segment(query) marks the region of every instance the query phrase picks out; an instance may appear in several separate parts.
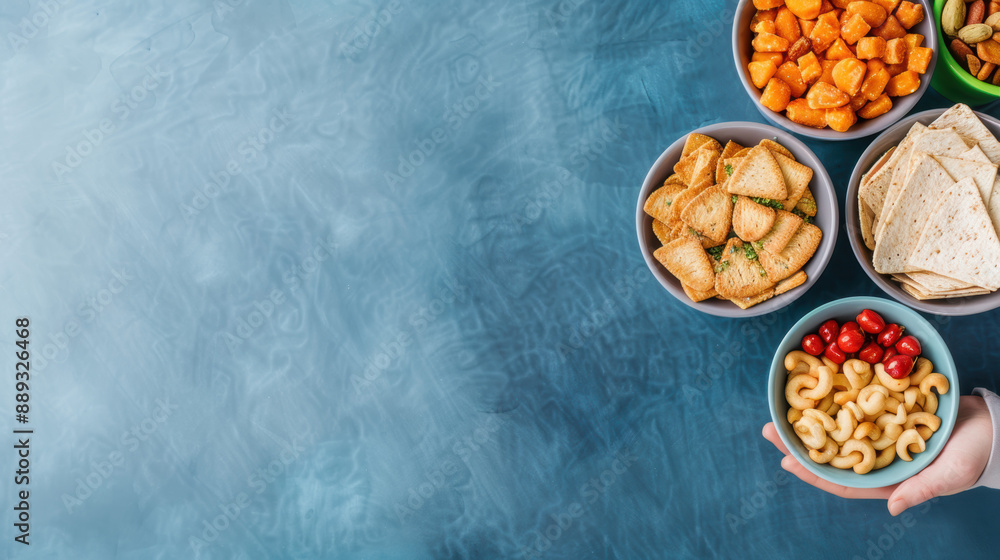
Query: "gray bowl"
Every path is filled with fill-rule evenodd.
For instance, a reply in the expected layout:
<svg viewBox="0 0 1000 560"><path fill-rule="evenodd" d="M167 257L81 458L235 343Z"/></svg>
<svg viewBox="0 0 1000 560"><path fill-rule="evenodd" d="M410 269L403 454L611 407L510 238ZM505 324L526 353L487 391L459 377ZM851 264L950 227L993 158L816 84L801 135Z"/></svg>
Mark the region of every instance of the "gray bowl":
<svg viewBox="0 0 1000 560"><path fill-rule="evenodd" d="M940 315L959 316L976 314L1000 307L1000 291L985 295L922 301L913 297L906 292L888 275L883 275L875 271L872 261L872 252L864 244L860 229L858 193L861 176L890 148L898 144L905 136L910 127L917 122L928 125L947 109L932 109L911 116L893 126L877 137L861 156L852 173L848 189L845 207L847 232L850 245L855 256L867 275L886 293L898 301L915 309ZM977 111L977 115L994 135L1000 138L1000 121Z"/></svg>
<svg viewBox="0 0 1000 560"><path fill-rule="evenodd" d="M676 298L687 305L702 312L721 317L752 317L773 312L795 301L815 283L827 265L836 243L839 215L837 199L831 179L817 156L799 140L789 133L764 124L748 122L726 122L703 127L692 131L710 136L723 143L731 139L745 146L752 146L767 138L775 140L791 151L797 160L813 169L814 175L810 184L818 209L814 222L822 231L823 237L817 251L803 269L808 277L805 284L743 311L732 302L713 298L696 304L685 294L680 282L653 257L653 252L662 245L652 231L652 218L643 211L644 204L649 195L663 184L680 157L687 134L677 140L660 155L646 176L639 194L636 211L636 223L639 246L647 266L662 286Z"/></svg>
<svg viewBox="0 0 1000 560"><path fill-rule="evenodd" d="M752 36L749 25L756 11L752 0L740 0L735 13L732 35L733 54L737 72L746 91L761 114L769 121L783 128L804 136L826 140L847 140L861 138L880 132L904 117L916 104L925 93L930 84L938 58L938 32L934 17L933 5L924 0L914 0L924 7L925 19L909 31L925 36L924 46L931 48L934 52L926 73L921 76L921 84L918 90L912 94L901 98L893 98L894 106L887 113L872 120L860 119L849 131L841 133L828 128L818 129L797 124L780 114L776 113L765 107L760 102L761 90L756 87L750 79L747 68L752 52L751 44Z"/></svg>

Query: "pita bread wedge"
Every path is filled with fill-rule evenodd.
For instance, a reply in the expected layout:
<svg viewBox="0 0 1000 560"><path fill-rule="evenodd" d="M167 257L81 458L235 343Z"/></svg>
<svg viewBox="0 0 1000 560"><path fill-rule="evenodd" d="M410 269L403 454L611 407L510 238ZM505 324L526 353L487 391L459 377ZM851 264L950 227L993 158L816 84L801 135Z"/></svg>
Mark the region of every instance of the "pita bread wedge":
<svg viewBox="0 0 1000 560"><path fill-rule="evenodd" d="M722 151L722 146L715 139L709 136L697 133L690 133L687 137L684 145L682 149L682 158L686 157L701 147L706 146L711 150L715 150Z"/></svg>
<svg viewBox="0 0 1000 560"><path fill-rule="evenodd" d="M782 210L775 210L775 221L772 228L759 242L761 247L765 250L773 254L780 254L799 229L804 220L793 213Z"/></svg>
<svg viewBox="0 0 1000 560"><path fill-rule="evenodd" d="M674 196L672 202L669 206L669 221L664 222L671 223L681 221L681 214L688 204L704 191L708 187L688 187Z"/></svg>
<svg viewBox="0 0 1000 560"><path fill-rule="evenodd" d="M813 170L807 166L800 164L793 159L780 153L774 153L773 156L778 163L780 169L788 192L788 197L782 200L783 208L788 211L794 209L805 192L813 176Z"/></svg>
<svg viewBox="0 0 1000 560"><path fill-rule="evenodd" d="M813 224L801 223L795 234L780 253L774 253L764 250L758 251L759 260L766 272L769 279L774 282L779 282L791 276L800 270L809 260L818 249L822 236L821 230Z"/></svg>
<svg viewBox="0 0 1000 560"><path fill-rule="evenodd" d="M914 268L933 272L991 290L1000 289L1000 242L982 200L972 179L967 178L960 181L947 190L939 205L929 217L927 223L907 261L908 265Z"/></svg>
<svg viewBox="0 0 1000 560"><path fill-rule="evenodd" d="M968 147L959 135L949 128L940 130L929 129L915 140L911 149L908 161L901 160L894 172L880 217L880 228L887 224L887 219L898 199L902 186L915 168L914 164L923 153L935 156L943 156L954 157L966 151ZM879 236L880 231L876 230L876 240Z"/></svg>
<svg viewBox="0 0 1000 560"><path fill-rule="evenodd" d="M955 292L951 293L927 293L907 284L901 284L903 290L915 298L922 301L940 299L960 297L969 297L979 295L983 295L991 293L990 291L981 289L977 290L971 290L959 293Z"/></svg>
<svg viewBox="0 0 1000 560"><path fill-rule="evenodd" d="M652 222L652 231L663 246L674 239L671 233L671 228L659 220L654 218Z"/></svg>
<svg viewBox="0 0 1000 560"><path fill-rule="evenodd" d="M997 165L970 161L944 156L934 156L953 180L957 181L965 177L972 177L983 199L984 203L988 205L997 176Z"/></svg>
<svg viewBox="0 0 1000 560"><path fill-rule="evenodd" d="M723 183L730 176L726 172L726 160L733 157L732 156L737 152L743 149L743 146L735 142L730 140L724 148L719 158L716 169L715 179L717 184Z"/></svg>
<svg viewBox="0 0 1000 560"><path fill-rule="evenodd" d="M978 144L977 144L965 152L959 155L959 159L970 161L974 161L982 163L992 163L989 158L981 149Z"/></svg>
<svg viewBox="0 0 1000 560"><path fill-rule="evenodd" d="M760 145L751 149L727 182L728 192L753 197L760 197L781 200L788 198L788 191L779 165L770 151Z"/></svg>
<svg viewBox="0 0 1000 560"><path fill-rule="evenodd" d="M682 287L686 295L694 302L700 302L714 297L718 295L717 291L713 287L707 291L698 291L682 283Z"/></svg>
<svg viewBox="0 0 1000 560"><path fill-rule="evenodd" d="M766 139L761 140L758 145L765 147L774 154L780 154L793 161L795 161L794 155L784 146L773 140L765 138Z"/></svg>
<svg viewBox="0 0 1000 560"><path fill-rule="evenodd" d="M907 262L917 242L918 233L926 223L936 203L955 182L931 155L920 153L913 163L913 169L907 181L903 185L895 203L888 210L888 215L884 217L875 236L876 246L873 255L873 265L877 272L884 274L907 272L921 268Z"/></svg>
<svg viewBox="0 0 1000 560"><path fill-rule="evenodd" d="M817 211L816 201L810 188L807 187L799 201L796 205L794 209L808 216L812 217L816 215Z"/></svg>
<svg viewBox="0 0 1000 560"><path fill-rule="evenodd" d="M863 241L869 250L875 250L875 240L873 230L875 216L874 212L870 209L865 201L859 199L859 223Z"/></svg>
<svg viewBox="0 0 1000 560"><path fill-rule="evenodd" d="M977 143L993 164L1000 164L1000 143L967 105L963 104L956 104L931 123L930 127L937 129L952 128L968 142L970 146Z"/></svg>
<svg viewBox="0 0 1000 560"><path fill-rule="evenodd" d="M742 309L747 309L765 301L777 294L775 288L770 288L762 292L751 297L741 298L728 298L731 301Z"/></svg>
<svg viewBox="0 0 1000 560"><path fill-rule="evenodd" d="M769 280L764 270L756 258L749 258L756 254L752 247L745 246L743 242L736 238L731 238L725 247L720 261L717 265L715 288L718 293L727 298L747 298L761 293L773 287L774 283Z"/></svg>
<svg viewBox="0 0 1000 560"><path fill-rule="evenodd" d="M682 212L681 219L703 235L718 243L723 242L727 237L732 224L733 206L730 196L722 186L714 186L706 189L691 201Z"/></svg>
<svg viewBox="0 0 1000 560"><path fill-rule="evenodd" d="M675 197L685 189L683 185L675 183L669 183L657 189L651 193L644 204L643 208L646 213L655 219L665 223L671 223L671 207Z"/></svg>
<svg viewBox="0 0 1000 560"><path fill-rule="evenodd" d="M922 271L915 271L901 275L893 275L894 277L900 276L899 280L905 283L909 283L927 292L944 292L960 290L967 290L973 288L979 288L972 284L940 275L932 272Z"/></svg>
<svg viewBox="0 0 1000 560"><path fill-rule="evenodd" d="M926 127L918 122L911 127L906 136L891 154L889 158L882 166L869 176L867 181L863 181L859 187L859 197L863 198L877 216L881 215L894 170L897 166L899 161L909 159L909 151L915 139L925 131Z"/></svg>
<svg viewBox="0 0 1000 560"><path fill-rule="evenodd" d="M787 292L795 288L804 284L808 278L806 272L802 270L799 271L787 278L777 283L775 287L775 295L779 295Z"/></svg>
<svg viewBox="0 0 1000 560"><path fill-rule="evenodd" d="M718 161L719 161L721 152L717 151L707 150L704 147L698 150L699 156L695 163L692 171L690 183L694 186L703 183L710 185L715 185L715 173Z"/></svg>
<svg viewBox="0 0 1000 560"><path fill-rule="evenodd" d="M745 158L745 156L737 157L736 156L726 159L720 159L719 163L723 172L721 180L718 180L717 184L721 184L726 183Z"/></svg>
<svg viewBox="0 0 1000 560"><path fill-rule="evenodd" d="M683 284L687 285L696 290L707 291L715 285L715 275L710 258L696 238L689 236L684 236L671 242L655 251L654 256L661 264Z"/></svg>
<svg viewBox="0 0 1000 560"><path fill-rule="evenodd" d="M732 221L732 229L744 242L758 241L768 233L773 227L776 217L775 209L756 203L744 196L739 196L733 210Z"/></svg>
<svg viewBox="0 0 1000 560"><path fill-rule="evenodd" d="M1000 232L1000 173L995 183L994 188L989 201L988 210L990 217L996 231Z"/></svg>
<svg viewBox="0 0 1000 560"><path fill-rule="evenodd" d="M673 168L674 172L683 183L690 186L692 183L692 178L695 166L699 158L702 153L711 153L711 150L706 147L702 147L695 150L689 154L682 156Z"/></svg>

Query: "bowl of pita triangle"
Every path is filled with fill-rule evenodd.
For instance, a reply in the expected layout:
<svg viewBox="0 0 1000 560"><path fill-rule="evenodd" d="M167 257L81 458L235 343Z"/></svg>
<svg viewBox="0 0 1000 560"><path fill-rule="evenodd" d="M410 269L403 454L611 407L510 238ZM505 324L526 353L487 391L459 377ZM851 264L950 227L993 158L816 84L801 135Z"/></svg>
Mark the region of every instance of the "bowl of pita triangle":
<svg viewBox="0 0 1000 560"><path fill-rule="evenodd" d="M667 291L684 304L702 312L721 317L749 317L769 313L790 304L808 290L823 272L835 247L839 220L838 203L832 183L818 156L792 134L764 124L748 122L725 122L699 128L677 139L658 158L646 176L637 201L636 224L639 247L652 274Z"/></svg>
<svg viewBox="0 0 1000 560"><path fill-rule="evenodd" d="M947 109L935 109L912 115L883 132L862 155L851 176L846 203L847 232L853 252L868 276L885 292L902 303L928 313L956 316L980 313L1000 307L1000 178L997 173L1000 160L1000 121L959 104Z"/></svg>

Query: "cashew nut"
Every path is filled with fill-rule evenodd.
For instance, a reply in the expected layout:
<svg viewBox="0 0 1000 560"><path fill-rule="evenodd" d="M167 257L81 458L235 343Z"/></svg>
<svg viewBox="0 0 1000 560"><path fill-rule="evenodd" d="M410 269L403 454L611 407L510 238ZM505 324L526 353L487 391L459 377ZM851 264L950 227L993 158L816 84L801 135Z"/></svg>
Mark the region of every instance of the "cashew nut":
<svg viewBox="0 0 1000 560"><path fill-rule="evenodd" d="M904 406L907 411L912 411L913 407L922 404L923 400L922 399L923 396L919 389L919 387L910 385L903 393L904 398L903 400Z"/></svg>
<svg viewBox="0 0 1000 560"><path fill-rule="evenodd" d="M874 415L880 413L884 410L885 401L888 396L889 392L884 386L878 385L868 385L860 390L857 402L866 415Z"/></svg>
<svg viewBox="0 0 1000 560"><path fill-rule="evenodd" d="M818 379L806 374L791 377L785 387L785 397L790 406L797 409L804 410L815 406L815 400L802 397L798 392L804 388L811 389L816 387L818 383Z"/></svg>
<svg viewBox="0 0 1000 560"><path fill-rule="evenodd" d="M898 409L898 407L903 406L901 402L893 397L889 396L885 401L884 410L887 412L892 413Z"/></svg>
<svg viewBox="0 0 1000 560"><path fill-rule="evenodd" d="M817 374L818 382L816 386L800 393L803 398L818 400L824 399L831 390L833 385L833 371L829 368L825 366L820 366L817 370Z"/></svg>
<svg viewBox="0 0 1000 560"><path fill-rule="evenodd" d="M822 449L826 444L827 438L827 434L819 420L809 416L804 416L793 425L794 431L806 446L812 449Z"/></svg>
<svg viewBox="0 0 1000 560"><path fill-rule="evenodd" d="M856 402L851 401L846 403L842 408L848 410L852 415L854 419L856 424L864 421L865 415Z"/></svg>
<svg viewBox="0 0 1000 560"><path fill-rule="evenodd" d="M931 361L923 357L919 357L914 366L913 371L909 376L911 385L919 385L922 380L933 371L933 363Z"/></svg>
<svg viewBox="0 0 1000 560"><path fill-rule="evenodd" d="M825 356L821 356L822 364L834 371L840 371L840 365L834 362Z"/></svg>
<svg viewBox="0 0 1000 560"><path fill-rule="evenodd" d="M925 395L929 394L932 387L936 389L939 394L946 394L949 389L949 383L947 378L943 375L939 373L930 373L919 383L920 391Z"/></svg>
<svg viewBox="0 0 1000 560"><path fill-rule="evenodd" d="M798 409L793 408L789 408L787 414L786 414L788 422L791 424L793 424L797 421L802 418L802 411Z"/></svg>
<svg viewBox="0 0 1000 560"><path fill-rule="evenodd" d="M889 447L893 447L898 438L904 430L900 424L892 423L888 423L882 430L881 437L872 442L875 450L882 450Z"/></svg>
<svg viewBox="0 0 1000 560"><path fill-rule="evenodd" d="M803 412L803 416L807 416L815 419L821 423L825 431L834 431L837 427L835 420L823 411L816 409L808 409Z"/></svg>
<svg viewBox="0 0 1000 560"><path fill-rule="evenodd" d="M835 417L841 408L842 407L838 404L834 403L830 405L830 406L825 412L832 417Z"/></svg>
<svg viewBox="0 0 1000 560"><path fill-rule="evenodd" d="M816 404L815 409L825 412L834 405L834 392L830 390L825 397Z"/></svg>
<svg viewBox="0 0 1000 560"><path fill-rule="evenodd" d="M910 386L910 380L908 376L901 379L895 379L888 375L884 368L883 364L879 363L874 366L875 374L879 380L880 384L892 391L897 391L901 392Z"/></svg>
<svg viewBox="0 0 1000 560"><path fill-rule="evenodd" d="M834 398L834 402L842 406L846 403L852 401L856 400L860 391L859 389L852 389L848 391L840 391L835 393Z"/></svg>
<svg viewBox="0 0 1000 560"><path fill-rule="evenodd" d="M872 470L875 465L876 459L876 453L871 443L865 440L851 439L842 445L840 454L844 455L856 452L860 452L863 457L861 461L853 466L854 471L858 474L865 474Z"/></svg>
<svg viewBox="0 0 1000 560"><path fill-rule="evenodd" d="M846 408L842 408L837 415L837 430L830 432L829 436L837 442L842 443L850 438L857 426L854 415Z"/></svg>
<svg viewBox="0 0 1000 560"><path fill-rule="evenodd" d="M850 390L851 388L849 381L845 375L841 373L834 373L834 379L833 388L844 391Z"/></svg>
<svg viewBox="0 0 1000 560"><path fill-rule="evenodd" d="M801 362L807 364L810 370L814 370L824 364L817 358L801 350L795 350L787 354L784 361L785 370L793 371Z"/></svg>
<svg viewBox="0 0 1000 560"><path fill-rule="evenodd" d="M857 464L861 462L865 458L861 452L856 451L844 456L838 455L832 458L828 464L840 469L848 469L852 468Z"/></svg>
<svg viewBox="0 0 1000 560"><path fill-rule="evenodd" d="M922 439L926 442L933 435L933 431L929 427L921 425L915 426L915 428Z"/></svg>
<svg viewBox="0 0 1000 560"><path fill-rule="evenodd" d="M881 429L873 422L866 421L858 425L857 429L853 432L853 439L861 440L867 437L872 441L878 440L881 435Z"/></svg>
<svg viewBox="0 0 1000 560"><path fill-rule="evenodd" d="M896 453L901 459L908 462L913 460L911 459L909 446L916 446L915 452L923 452L926 448L925 442L916 429L906 429L896 441Z"/></svg>
<svg viewBox="0 0 1000 560"><path fill-rule="evenodd" d="M811 374L811 370L808 363L801 362L792 369L788 371L788 377L801 374Z"/></svg>
<svg viewBox="0 0 1000 560"><path fill-rule="evenodd" d="M809 455L812 460L817 463L823 464L827 463L834 458L837 454L839 447L837 443L831 439L828 439L825 446L823 447L822 451L814 449L809 450Z"/></svg>
<svg viewBox="0 0 1000 560"><path fill-rule="evenodd" d="M939 402L937 396L932 392L930 392L925 395L925 402L923 406L924 411L931 414L935 414L937 410Z"/></svg>
<svg viewBox="0 0 1000 560"><path fill-rule="evenodd" d="M903 425L907 429L913 428L918 424L926 426L933 432L935 432L940 428L941 422L940 418L932 414L925 412L920 412L916 413L910 413Z"/></svg>
<svg viewBox="0 0 1000 560"><path fill-rule="evenodd" d="M877 470L888 466L894 459L896 455L896 449L894 445L889 445L882 449L877 456L874 469Z"/></svg>
<svg viewBox="0 0 1000 560"><path fill-rule="evenodd" d="M870 382L872 375L872 369L870 364L858 359L852 359L844 362L843 367L844 373L851 385L851 389L860 389L866 386Z"/></svg>

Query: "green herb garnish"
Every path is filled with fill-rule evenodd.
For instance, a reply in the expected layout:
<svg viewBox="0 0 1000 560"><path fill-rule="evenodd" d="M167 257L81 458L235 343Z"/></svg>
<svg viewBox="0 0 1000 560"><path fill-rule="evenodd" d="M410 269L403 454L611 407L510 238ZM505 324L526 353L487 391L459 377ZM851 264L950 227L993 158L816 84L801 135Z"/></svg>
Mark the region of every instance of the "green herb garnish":
<svg viewBox="0 0 1000 560"><path fill-rule="evenodd" d="M758 255L751 244L743 244L743 248L745 256L748 260L754 260L758 259Z"/></svg>
<svg viewBox="0 0 1000 560"><path fill-rule="evenodd" d="M725 271L729 267L730 263L729 261L722 261L720 264L715 266L714 270L717 274Z"/></svg>
<svg viewBox="0 0 1000 560"><path fill-rule="evenodd" d="M814 217L806 214L802 211L795 207L792 212L796 215L803 219L804 223L808 223L809 224L813 223Z"/></svg>
<svg viewBox="0 0 1000 560"><path fill-rule="evenodd" d="M736 204L738 200L738 196L736 195L732 195L731 198L732 203L735 204Z"/></svg>
<svg viewBox="0 0 1000 560"><path fill-rule="evenodd" d="M782 201L767 198L757 197L751 197L751 200L759 204L773 208L780 209L784 208Z"/></svg>
<svg viewBox="0 0 1000 560"><path fill-rule="evenodd" d="M724 168L726 174L730 176L734 174L734 169L732 165L728 164L726 164Z"/></svg>
<svg viewBox="0 0 1000 560"><path fill-rule="evenodd" d="M707 249L707 253L713 257L717 262L721 259L724 249L724 245L721 245Z"/></svg>

